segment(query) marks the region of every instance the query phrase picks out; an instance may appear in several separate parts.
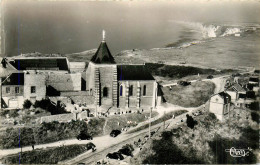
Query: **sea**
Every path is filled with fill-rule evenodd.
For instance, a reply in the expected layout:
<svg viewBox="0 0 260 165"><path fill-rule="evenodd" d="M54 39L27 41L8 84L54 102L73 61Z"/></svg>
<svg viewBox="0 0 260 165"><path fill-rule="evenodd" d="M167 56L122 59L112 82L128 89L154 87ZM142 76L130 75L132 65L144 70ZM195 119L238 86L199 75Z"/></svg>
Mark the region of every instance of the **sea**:
<svg viewBox="0 0 260 165"><path fill-rule="evenodd" d="M133 2L129 1L125 2L79 2L81 1L69 2L65 1L61 2L57 1L53 2L47 1L32 2L28 1L18 2L5 1L5 3L2 7L4 10L5 41L6 52L3 56L14 56L33 52L70 54L95 49L98 47L102 39L102 30L106 30L106 40L112 54L116 55L122 51L139 49L151 55L145 55L151 62L157 62L160 60L173 64L176 56L181 53L182 58L182 63L187 63L211 67L231 68L236 67L251 67L260 68L260 21L259 17L260 13L260 3L252 1L244 2L215 2L203 3L198 1L182 2L183 1Z"/></svg>

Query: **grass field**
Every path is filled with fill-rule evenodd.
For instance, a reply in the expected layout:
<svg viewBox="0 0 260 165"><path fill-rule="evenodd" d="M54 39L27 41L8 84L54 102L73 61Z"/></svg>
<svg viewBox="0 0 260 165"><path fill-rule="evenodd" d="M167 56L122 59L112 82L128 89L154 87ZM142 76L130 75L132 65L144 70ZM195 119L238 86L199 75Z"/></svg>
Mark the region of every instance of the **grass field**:
<svg viewBox="0 0 260 165"><path fill-rule="evenodd" d="M172 86L172 89L168 88L170 87L166 87L162 88L164 95L164 99L165 97L166 101L175 105L177 105L185 107L197 107L205 103L210 97L214 92L215 87L214 83L210 82L203 81L199 81L192 84L188 86L180 86L182 85Z"/></svg>
<svg viewBox="0 0 260 165"><path fill-rule="evenodd" d="M122 115L118 116L112 116L108 118L107 117L107 122L105 127L104 130L104 134L109 134L113 129L117 129L121 130L121 128L131 125L127 123L127 121L131 121L133 123L131 124L132 126L149 119L147 118L150 114L146 112L145 113L139 114L135 113ZM152 117L154 117L158 115L158 113L156 112L152 112ZM119 126L118 124L119 122Z"/></svg>

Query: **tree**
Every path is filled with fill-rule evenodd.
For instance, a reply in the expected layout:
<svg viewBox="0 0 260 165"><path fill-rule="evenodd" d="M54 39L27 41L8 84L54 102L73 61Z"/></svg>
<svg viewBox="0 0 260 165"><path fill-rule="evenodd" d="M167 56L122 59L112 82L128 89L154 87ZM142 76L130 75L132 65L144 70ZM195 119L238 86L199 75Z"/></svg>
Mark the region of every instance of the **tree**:
<svg viewBox="0 0 260 165"><path fill-rule="evenodd" d="M187 119L186 121L188 128L189 126L192 130L194 127L197 123L198 122L194 120L192 116L189 116L188 114L186 115Z"/></svg>
<svg viewBox="0 0 260 165"><path fill-rule="evenodd" d="M25 109L29 109L30 108L32 104L30 100L28 100L28 99L24 101L23 108Z"/></svg>

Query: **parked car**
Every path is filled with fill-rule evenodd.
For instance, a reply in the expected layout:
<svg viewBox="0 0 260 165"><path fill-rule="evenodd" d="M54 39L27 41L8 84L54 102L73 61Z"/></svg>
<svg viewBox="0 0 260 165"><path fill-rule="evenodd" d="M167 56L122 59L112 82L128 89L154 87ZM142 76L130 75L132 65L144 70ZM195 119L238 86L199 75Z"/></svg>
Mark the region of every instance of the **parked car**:
<svg viewBox="0 0 260 165"><path fill-rule="evenodd" d="M213 77L214 76L211 75L207 76L207 79L213 79Z"/></svg>
<svg viewBox="0 0 260 165"><path fill-rule="evenodd" d="M176 83L179 85L185 84L183 83L186 82L181 80Z"/></svg>
<svg viewBox="0 0 260 165"><path fill-rule="evenodd" d="M191 82L185 81L178 81L177 83L178 85L187 86L191 84Z"/></svg>
<svg viewBox="0 0 260 165"><path fill-rule="evenodd" d="M115 152L113 153L108 153L106 156L107 159L112 159L123 160L124 158L121 153Z"/></svg>
<svg viewBox="0 0 260 165"><path fill-rule="evenodd" d="M86 146L87 150L93 149L92 150L93 153L96 149L96 146L91 142L89 143L87 143Z"/></svg>
<svg viewBox="0 0 260 165"><path fill-rule="evenodd" d="M81 132L77 137L78 140L93 140L93 137L85 133Z"/></svg>
<svg viewBox="0 0 260 165"><path fill-rule="evenodd" d="M133 156L132 153L132 151L128 148L121 148L123 149L119 149L118 152L118 153L128 156Z"/></svg>
<svg viewBox="0 0 260 165"><path fill-rule="evenodd" d="M121 131L119 130L112 130L110 134L111 137L115 137L119 135L120 133L121 135Z"/></svg>
<svg viewBox="0 0 260 165"><path fill-rule="evenodd" d="M151 134L152 137L155 133L155 131L152 131Z"/></svg>

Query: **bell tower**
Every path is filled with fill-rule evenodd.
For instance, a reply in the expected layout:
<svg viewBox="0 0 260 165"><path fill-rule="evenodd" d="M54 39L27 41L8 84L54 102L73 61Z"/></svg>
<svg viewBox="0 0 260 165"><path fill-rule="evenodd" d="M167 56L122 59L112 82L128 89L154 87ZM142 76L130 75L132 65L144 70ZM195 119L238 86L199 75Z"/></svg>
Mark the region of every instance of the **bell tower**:
<svg viewBox="0 0 260 165"><path fill-rule="evenodd" d="M115 61L106 43L105 36L105 32L103 29L102 34L102 40L100 44L98 49L95 54L91 59L89 63L88 68L86 72L87 81L86 82L86 89L90 91L92 91L92 93L95 98L95 104L98 106L106 106L110 107L113 106L117 106L117 66Z"/></svg>

